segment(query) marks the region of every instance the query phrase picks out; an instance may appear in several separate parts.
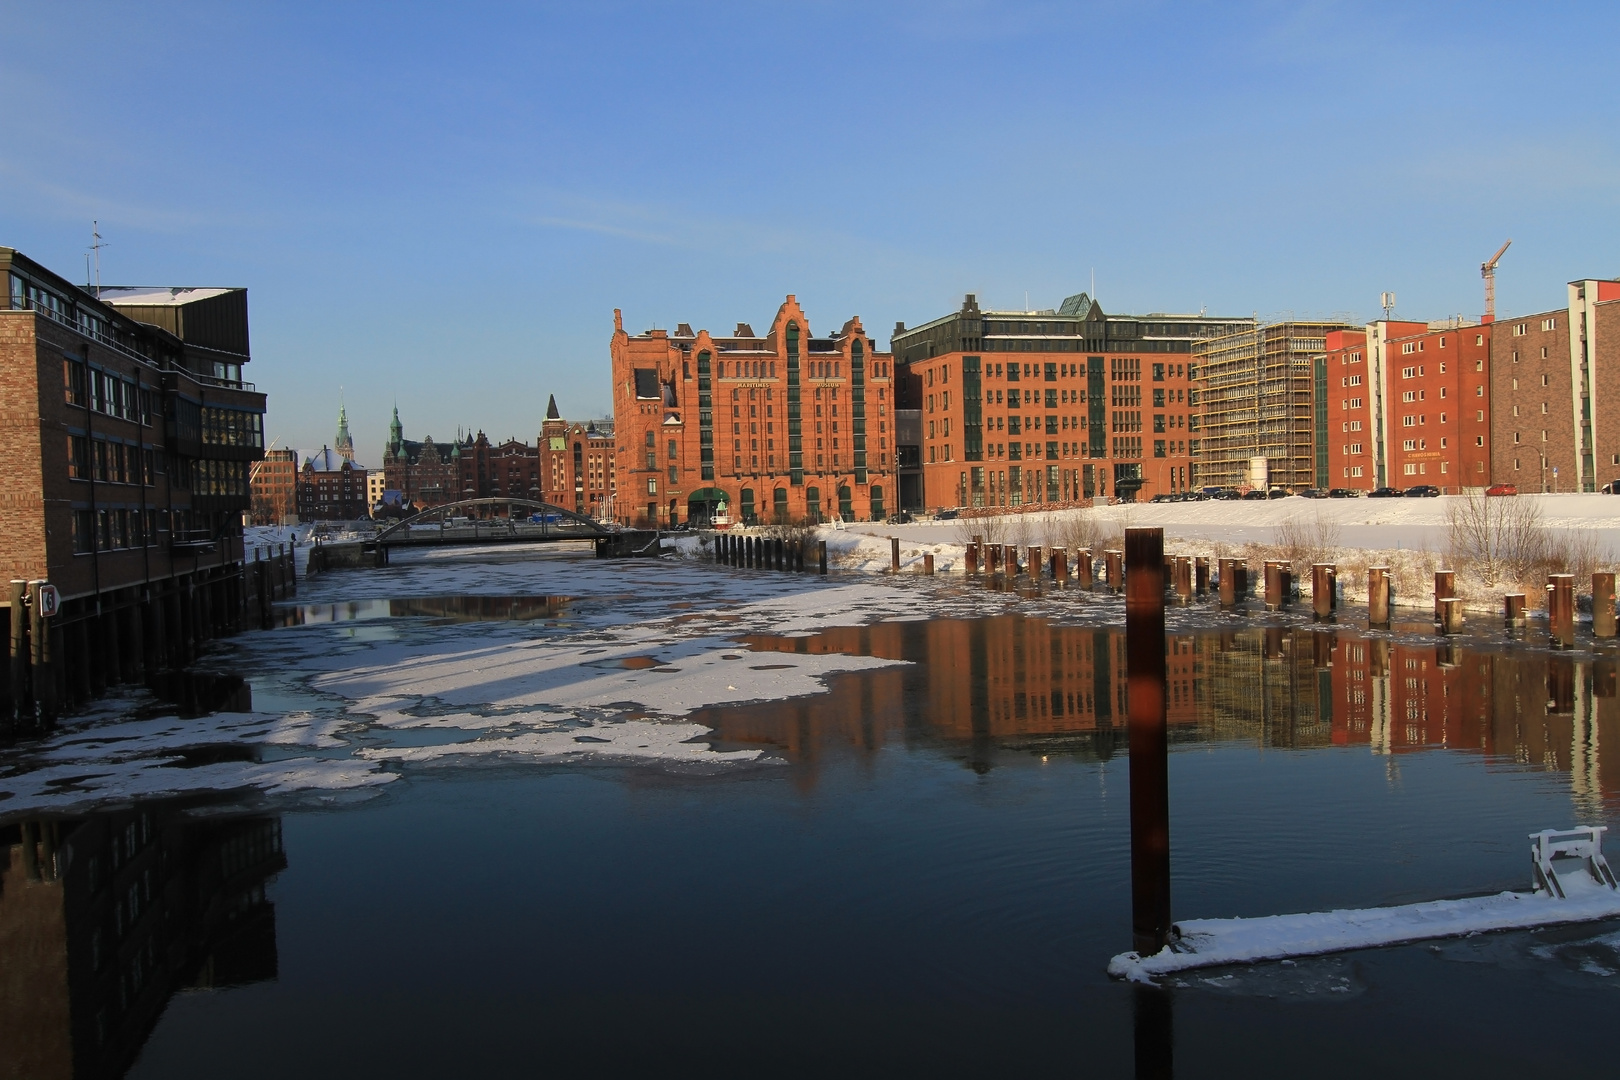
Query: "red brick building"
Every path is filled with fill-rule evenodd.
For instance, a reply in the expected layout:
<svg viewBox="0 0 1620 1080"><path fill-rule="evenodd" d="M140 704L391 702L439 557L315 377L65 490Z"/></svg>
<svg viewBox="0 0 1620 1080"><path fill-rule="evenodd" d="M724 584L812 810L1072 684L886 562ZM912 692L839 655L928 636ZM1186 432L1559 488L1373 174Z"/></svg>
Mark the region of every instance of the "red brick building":
<svg viewBox="0 0 1620 1080"><path fill-rule="evenodd" d="M856 316L830 337L816 337L796 298L789 294L763 336L741 322L731 336L718 337L681 323L673 334L660 328L630 336L617 310L610 348L614 389L616 520L665 526L684 521L708 521L723 511L743 522L832 518L881 519L894 505L894 358L878 350Z"/></svg>
<svg viewBox="0 0 1620 1080"><path fill-rule="evenodd" d="M253 468L250 476L251 512L253 523L257 525L286 525L295 522L297 512L298 452L291 449L271 449Z"/></svg>
<svg viewBox="0 0 1620 1080"><path fill-rule="evenodd" d="M1523 492L1591 491L1620 476L1620 393L1614 390L1620 369L1620 280L1585 279L1568 284L1569 307L1497 321L1492 358L1493 427L1496 433L1493 461L1496 481L1516 483Z"/></svg>
<svg viewBox="0 0 1620 1080"><path fill-rule="evenodd" d="M1191 490L1197 483L1196 462L1200 452L1198 377L1191 355L1194 341L1236 321L1194 315L1109 316L1086 294L1068 298L1057 311L981 311L970 293L959 311L908 330L897 327L892 343L897 358L920 380L923 496L926 507L1071 504L1114 494L1125 499Z"/></svg>

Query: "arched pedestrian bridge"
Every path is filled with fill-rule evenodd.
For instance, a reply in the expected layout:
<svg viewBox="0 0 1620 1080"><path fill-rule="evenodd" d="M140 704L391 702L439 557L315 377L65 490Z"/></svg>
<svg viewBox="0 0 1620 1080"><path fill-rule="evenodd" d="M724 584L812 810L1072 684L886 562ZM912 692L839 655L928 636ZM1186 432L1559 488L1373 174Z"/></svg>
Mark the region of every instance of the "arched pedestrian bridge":
<svg viewBox="0 0 1620 1080"><path fill-rule="evenodd" d="M572 540L593 540L618 535L620 530L606 526L590 517L549 503L513 498L477 498L433 507L401 520L380 533L371 543L381 547L552 542Z"/></svg>

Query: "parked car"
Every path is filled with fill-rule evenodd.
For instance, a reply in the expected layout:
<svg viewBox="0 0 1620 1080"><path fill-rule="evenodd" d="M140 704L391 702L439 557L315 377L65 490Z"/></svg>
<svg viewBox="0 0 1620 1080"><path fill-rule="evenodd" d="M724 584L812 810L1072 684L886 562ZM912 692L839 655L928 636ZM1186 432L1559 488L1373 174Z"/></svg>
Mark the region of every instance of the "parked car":
<svg viewBox="0 0 1620 1080"><path fill-rule="evenodd" d="M1290 497L1292 493L1285 489L1280 487L1274 487L1269 490L1266 497L1270 499L1280 499Z"/></svg>
<svg viewBox="0 0 1620 1080"><path fill-rule="evenodd" d="M1516 496L1518 493L1516 485L1509 483L1499 483L1487 487L1484 493L1487 496ZM1606 486L1605 491L1608 490Z"/></svg>
<svg viewBox="0 0 1620 1080"><path fill-rule="evenodd" d="M1438 497L1441 493L1439 487L1432 485L1417 485L1407 489L1404 493L1405 497Z"/></svg>
<svg viewBox="0 0 1620 1080"><path fill-rule="evenodd" d="M1300 497L1310 499L1319 499L1328 498L1329 494L1326 490L1313 488L1308 488L1302 490L1297 493Z"/></svg>
<svg viewBox="0 0 1620 1080"><path fill-rule="evenodd" d="M1257 488L1242 494L1241 498L1246 501L1259 501L1268 499L1268 494L1266 490Z"/></svg>
<svg viewBox="0 0 1620 1080"><path fill-rule="evenodd" d="M952 520L958 518L960 512L959 508L942 508L934 515L936 520Z"/></svg>
<svg viewBox="0 0 1620 1080"><path fill-rule="evenodd" d="M1235 489L1231 488L1217 488L1209 497L1215 500L1229 501L1243 498L1242 494Z"/></svg>
<svg viewBox="0 0 1620 1080"><path fill-rule="evenodd" d="M1169 503L1179 501L1176 495L1169 493L1161 493L1153 496L1150 500L1151 503Z"/></svg>
<svg viewBox="0 0 1620 1080"><path fill-rule="evenodd" d="M1620 494L1620 479L1616 479L1604 485L1600 488L1600 492L1606 494Z"/></svg>
<svg viewBox="0 0 1620 1080"><path fill-rule="evenodd" d="M912 515L904 511L900 511L888 516L884 521L888 524L911 524L914 520Z"/></svg>
<svg viewBox="0 0 1620 1080"><path fill-rule="evenodd" d="M1379 487L1368 493L1368 498L1380 498L1399 497L1403 494L1400 490L1390 487Z"/></svg>
<svg viewBox="0 0 1620 1080"><path fill-rule="evenodd" d="M1328 491L1327 496L1330 498L1355 498L1361 496L1361 492L1355 489L1333 488Z"/></svg>

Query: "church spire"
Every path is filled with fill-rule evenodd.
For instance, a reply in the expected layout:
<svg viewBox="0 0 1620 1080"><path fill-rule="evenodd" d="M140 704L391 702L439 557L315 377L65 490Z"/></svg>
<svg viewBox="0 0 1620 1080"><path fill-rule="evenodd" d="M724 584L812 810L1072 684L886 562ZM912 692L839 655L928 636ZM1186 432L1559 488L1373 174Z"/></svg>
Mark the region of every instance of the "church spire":
<svg viewBox="0 0 1620 1080"><path fill-rule="evenodd" d="M550 420L556 420L560 419L560 413L558 409L554 394L551 394L549 400L547 410L545 415L545 419Z"/></svg>
<svg viewBox="0 0 1620 1080"><path fill-rule="evenodd" d="M334 446L339 455L352 464L354 460L354 450L353 441L349 431L346 410L346 405L343 401L340 389L340 409L337 433Z"/></svg>

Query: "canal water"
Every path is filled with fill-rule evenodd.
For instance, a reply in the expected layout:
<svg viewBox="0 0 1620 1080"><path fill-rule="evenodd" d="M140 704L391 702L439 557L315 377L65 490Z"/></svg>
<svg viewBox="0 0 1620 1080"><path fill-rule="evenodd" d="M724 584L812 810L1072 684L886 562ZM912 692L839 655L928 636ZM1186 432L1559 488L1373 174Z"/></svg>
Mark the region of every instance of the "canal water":
<svg viewBox="0 0 1620 1080"><path fill-rule="evenodd" d="M1132 1075L1141 1055L1181 1077L1519 1076L1549 1068L1611 1074L1620 997L1620 924L1498 935L1185 975L1152 992L1109 981L1103 967L1130 943L1123 635L1105 620L998 609L964 617L957 596L944 617L731 638L737 665L777 677L834 654L900 661L829 676L821 693L695 711L714 752L760 751L746 767L696 770L604 760L590 766L489 757L403 773L365 797L332 801L202 793L65 814L0 817L0 1076L260 1077L362 1075ZM1247 916L1405 902L1528 887L1530 831L1609 822L1620 803L1620 707L1612 659L1591 651L1558 655L1501 640L1451 648L1423 635L1226 624L1170 637L1172 863L1177 917ZM540 641L567 636L596 600L558 585L530 597L344 598L332 581L264 636L298 634L312 655L370 640L530 627ZM214 658L244 682L258 710L311 706L317 697L279 652L246 648ZM653 660L614 664L630 678L667 669Z"/></svg>

